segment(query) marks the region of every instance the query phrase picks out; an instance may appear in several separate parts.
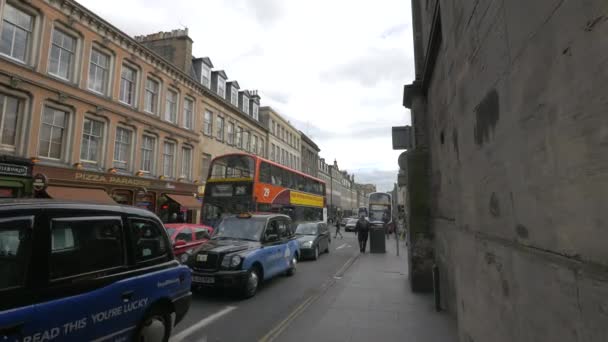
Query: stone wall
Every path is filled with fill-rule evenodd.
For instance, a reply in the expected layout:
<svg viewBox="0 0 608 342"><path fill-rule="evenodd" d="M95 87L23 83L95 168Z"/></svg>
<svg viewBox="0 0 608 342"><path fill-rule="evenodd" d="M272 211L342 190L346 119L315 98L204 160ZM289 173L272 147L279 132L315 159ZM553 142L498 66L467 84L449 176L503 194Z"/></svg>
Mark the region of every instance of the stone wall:
<svg viewBox="0 0 608 342"><path fill-rule="evenodd" d="M463 1L440 1L442 40L433 75L426 90L426 108L412 108L414 115L424 115L429 146L430 206L435 260L440 268L443 307L458 316L461 342L554 341L608 341L608 220L608 112L608 3L604 0L553 0L539 1L519 0Z"/></svg>

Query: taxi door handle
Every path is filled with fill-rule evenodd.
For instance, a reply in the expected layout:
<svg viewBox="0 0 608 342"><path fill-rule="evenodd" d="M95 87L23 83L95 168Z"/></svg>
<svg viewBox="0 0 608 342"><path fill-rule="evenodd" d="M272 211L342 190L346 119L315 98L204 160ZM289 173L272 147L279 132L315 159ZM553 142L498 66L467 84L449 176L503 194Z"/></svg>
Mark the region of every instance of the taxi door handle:
<svg viewBox="0 0 608 342"><path fill-rule="evenodd" d="M0 336L8 336L15 335L20 334L25 323L21 322L20 322L15 324L7 326L0 327Z"/></svg>
<svg viewBox="0 0 608 342"><path fill-rule="evenodd" d="M124 302L127 302L132 299L133 295L134 295L134 291L127 291L122 293L121 297Z"/></svg>

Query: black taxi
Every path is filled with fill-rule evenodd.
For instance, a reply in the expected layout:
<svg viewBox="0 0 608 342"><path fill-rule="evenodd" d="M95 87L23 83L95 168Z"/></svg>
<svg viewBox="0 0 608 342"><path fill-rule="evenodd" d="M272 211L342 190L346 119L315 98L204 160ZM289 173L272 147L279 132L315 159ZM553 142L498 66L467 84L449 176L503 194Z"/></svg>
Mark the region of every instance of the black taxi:
<svg viewBox="0 0 608 342"><path fill-rule="evenodd" d="M189 309L191 298L191 271L174 259L170 243L160 220L151 212L133 207L60 202L51 200L14 200L0 203L0 340L30 342L55 340L59 341L128 340L147 341L149 336L166 342L169 338L173 325L181 320Z"/></svg>
<svg viewBox="0 0 608 342"><path fill-rule="evenodd" d="M196 249L189 258L187 263L193 270L192 278L194 287L219 287L236 289L243 297L251 297L255 295L261 282L281 274L291 275L295 273L298 259L300 255L299 244L295 238L290 217L282 214L267 213L245 214L226 216L218 224L210 240Z"/></svg>

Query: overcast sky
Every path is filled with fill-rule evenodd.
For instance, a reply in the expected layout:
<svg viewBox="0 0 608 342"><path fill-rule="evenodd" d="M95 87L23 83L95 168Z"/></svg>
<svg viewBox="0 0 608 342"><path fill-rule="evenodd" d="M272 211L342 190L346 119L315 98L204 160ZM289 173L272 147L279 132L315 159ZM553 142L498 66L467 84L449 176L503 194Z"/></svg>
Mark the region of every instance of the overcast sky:
<svg viewBox="0 0 608 342"><path fill-rule="evenodd" d="M196 57L210 57L216 68L225 70L230 80L237 80L242 89L258 89L264 105L272 106L301 130L309 135L321 148L321 156L330 162L337 158L340 169L355 173L356 181L377 183L382 190L391 189L396 180L398 151L393 151L391 145L391 126L410 124L410 113L401 105L403 85L412 82L414 74L410 2L401 0L214 0L197 1L188 0L79 0L82 4L131 36L188 27L190 36L194 40L193 53Z"/></svg>

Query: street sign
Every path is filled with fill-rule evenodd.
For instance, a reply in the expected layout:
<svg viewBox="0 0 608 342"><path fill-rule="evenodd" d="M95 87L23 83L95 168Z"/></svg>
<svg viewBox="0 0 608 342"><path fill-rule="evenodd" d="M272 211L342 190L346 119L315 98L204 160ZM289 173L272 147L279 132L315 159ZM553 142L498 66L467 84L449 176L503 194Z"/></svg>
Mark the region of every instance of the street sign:
<svg viewBox="0 0 608 342"><path fill-rule="evenodd" d="M412 126L397 126L392 128L392 136L393 150L397 150L412 149Z"/></svg>
<svg viewBox="0 0 608 342"><path fill-rule="evenodd" d="M17 176L27 176L28 174L28 168L27 166L19 165L8 164L0 163L0 174L4 175Z"/></svg>
<svg viewBox="0 0 608 342"><path fill-rule="evenodd" d="M36 174L33 178L33 182L32 184L33 188L36 192L40 192L45 191L48 185L48 179L46 175L42 174Z"/></svg>

